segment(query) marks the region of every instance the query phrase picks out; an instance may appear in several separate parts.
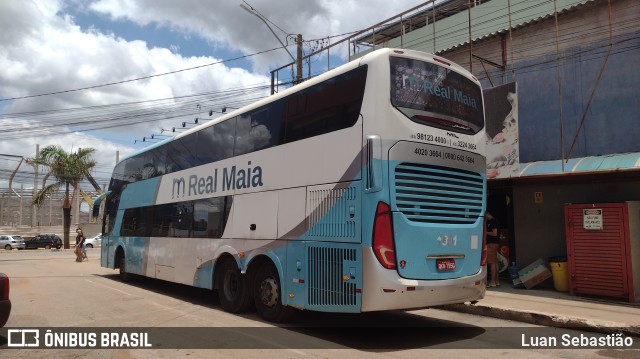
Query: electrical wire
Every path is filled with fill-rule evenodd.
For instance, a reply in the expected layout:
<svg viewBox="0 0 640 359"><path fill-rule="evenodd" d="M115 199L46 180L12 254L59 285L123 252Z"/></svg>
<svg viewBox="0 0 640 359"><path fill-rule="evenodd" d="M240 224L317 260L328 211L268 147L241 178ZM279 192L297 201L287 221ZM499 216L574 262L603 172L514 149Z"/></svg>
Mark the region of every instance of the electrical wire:
<svg viewBox="0 0 640 359"><path fill-rule="evenodd" d="M40 94L8 98L0 99L0 102L17 100L47 96L67 93L87 90L109 86L127 83L169 75L201 68L208 67L228 62L244 59L258 55L281 49L281 47L262 51L248 55L240 56L235 58L223 60L211 63L178 70L131 79L118 81L104 84L90 86L81 88L66 90L52 92Z"/></svg>
<svg viewBox="0 0 640 359"><path fill-rule="evenodd" d="M9 133L4 139L19 138L24 129L11 129L15 124L4 123L1 119L13 120L23 118L33 121L34 117L40 120L34 128L29 128L30 136L41 128L43 133L69 133L59 126L79 127L74 130L86 131L116 127L154 121L197 115L198 111L193 110L194 104L203 104L212 108L216 106L222 107L226 100L233 102L239 108L244 104L236 99L243 94L248 102L261 98L260 91L264 91L269 86L264 85L255 87L256 94L251 89L194 95L174 98L104 106L94 106L86 108L17 113L0 115L0 131ZM532 34L528 37L532 43L525 48L518 48L513 50L515 56L521 61L543 58L539 61L518 66L515 70L520 73L527 72L542 71L555 64L556 60L567 61L591 61L604 55L603 49L609 44L603 44L589 47L574 51L565 50L566 54L558 59L544 59L545 55L555 55L555 50L545 52L544 49L555 43L555 39L543 34ZM608 26L596 26L584 32L582 19L561 22L564 30L559 42L567 48L583 38L590 42L595 38L604 37ZM533 15L539 15L535 22L550 15L541 5L553 1L527 2L523 0L519 4L534 4L512 13L512 22L518 24L531 17L530 12L538 8L542 9ZM82 90L145 79L200 68L280 49L276 48L237 58L177 71L80 89L1 100L2 101L41 96ZM623 38L617 36L615 44L620 46L611 54L619 54L639 49L638 45L632 42L639 37ZM461 35L467 36L467 29L457 29L457 25L438 31L438 39L450 41ZM638 22L635 18L613 23L614 31L623 33L637 28ZM474 29L478 31L486 30L481 26L492 26L496 20L488 14L474 19ZM416 47L432 41L428 35L406 43L404 47ZM485 41L474 45L474 50L479 51L490 48L493 44ZM468 50L462 48L445 53L452 56ZM634 11L637 3L619 11ZM283 79L284 85L293 82L293 77ZM584 1L578 0L567 6L581 5ZM359 31L330 36L338 37L359 32ZM206 98L213 95L217 96L216 101ZM323 72L315 70L311 77ZM91 111L95 113L88 114L81 111ZM490 2L482 5L489 6Z"/></svg>

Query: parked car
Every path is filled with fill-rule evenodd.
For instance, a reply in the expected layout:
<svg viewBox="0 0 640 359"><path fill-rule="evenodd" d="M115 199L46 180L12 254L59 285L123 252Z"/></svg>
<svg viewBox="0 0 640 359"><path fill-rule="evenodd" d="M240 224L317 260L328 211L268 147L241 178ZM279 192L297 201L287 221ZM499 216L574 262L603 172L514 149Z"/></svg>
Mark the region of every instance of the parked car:
<svg viewBox="0 0 640 359"><path fill-rule="evenodd" d="M99 234L95 236L87 239L86 238L85 244L87 248L99 247L101 246L102 234Z"/></svg>
<svg viewBox="0 0 640 359"><path fill-rule="evenodd" d="M62 241L60 237L54 234L46 234L42 235L38 235L30 240L25 242L27 249L33 249L42 248L49 249L53 248L60 249L63 245Z"/></svg>
<svg viewBox="0 0 640 359"><path fill-rule="evenodd" d="M5 274L0 272L0 327L4 326L8 320L11 310L11 303L9 297L9 277Z"/></svg>
<svg viewBox="0 0 640 359"><path fill-rule="evenodd" d="M0 248L4 248L6 250L11 250L14 248L21 249L25 249L25 242L23 238L19 235L0 235Z"/></svg>

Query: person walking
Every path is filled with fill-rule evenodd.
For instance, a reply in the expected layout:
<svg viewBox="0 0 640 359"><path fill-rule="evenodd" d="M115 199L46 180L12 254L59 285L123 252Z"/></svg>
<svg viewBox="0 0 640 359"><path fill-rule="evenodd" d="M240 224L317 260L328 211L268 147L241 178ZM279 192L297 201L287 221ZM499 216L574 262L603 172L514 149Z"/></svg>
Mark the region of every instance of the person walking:
<svg viewBox="0 0 640 359"><path fill-rule="evenodd" d="M76 247L75 251L76 255L76 262L81 262L88 259L86 255L86 243L85 245L86 240L85 236L83 234L82 230L78 229L77 232L76 243Z"/></svg>
<svg viewBox="0 0 640 359"><path fill-rule="evenodd" d="M499 272L498 267L498 260L497 256L500 242L499 229L500 225L498 221L488 210L485 214L486 230L487 261L490 278L487 285L488 288L499 286L499 280L498 276Z"/></svg>

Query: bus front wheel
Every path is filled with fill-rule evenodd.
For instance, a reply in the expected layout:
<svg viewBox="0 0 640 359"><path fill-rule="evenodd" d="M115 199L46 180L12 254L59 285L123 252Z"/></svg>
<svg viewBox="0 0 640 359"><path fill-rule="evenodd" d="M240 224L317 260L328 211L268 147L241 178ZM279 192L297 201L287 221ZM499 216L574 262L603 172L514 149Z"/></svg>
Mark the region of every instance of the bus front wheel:
<svg viewBox="0 0 640 359"><path fill-rule="evenodd" d="M293 313L291 308L283 305L282 288L280 279L276 268L272 263L268 262L261 265L256 274L254 285L254 300L257 312L266 320L272 322L280 322L285 321L290 318Z"/></svg>
<svg viewBox="0 0 640 359"><path fill-rule="evenodd" d="M229 258L222 263L222 267L220 272L221 276L221 284L218 292L219 300L223 309L224 310L231 313L239 313L247 310L251 304L251 300L246 280L238 268L235 261Z"/></svg>
<svg viewBox="0 0 640 359"><path fill-rule="evenodd" d="M126 258L124 253L120 252L118 264L119 270L119 277L122 282L126 282L130 281L131 277L131 276L126 270Z"/></svg>

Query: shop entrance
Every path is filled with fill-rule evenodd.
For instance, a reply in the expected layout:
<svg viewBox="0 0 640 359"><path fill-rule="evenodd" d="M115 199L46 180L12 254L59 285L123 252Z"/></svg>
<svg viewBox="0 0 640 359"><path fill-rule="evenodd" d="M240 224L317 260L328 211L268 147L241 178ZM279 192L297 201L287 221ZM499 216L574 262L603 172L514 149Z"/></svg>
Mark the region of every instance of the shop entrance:
<svg viewBox="0 0 640 359"><path fill-rule="evenodd" d="M516 255L514 221L513 193L512 188L489 188L489 194L487 202L487 210L492 213L495 218L500 222L500 231L501 239L499 253L505 259L499 258L499 267L501 272L501 276L507 276L506 267L515 261Z"/></svg>

